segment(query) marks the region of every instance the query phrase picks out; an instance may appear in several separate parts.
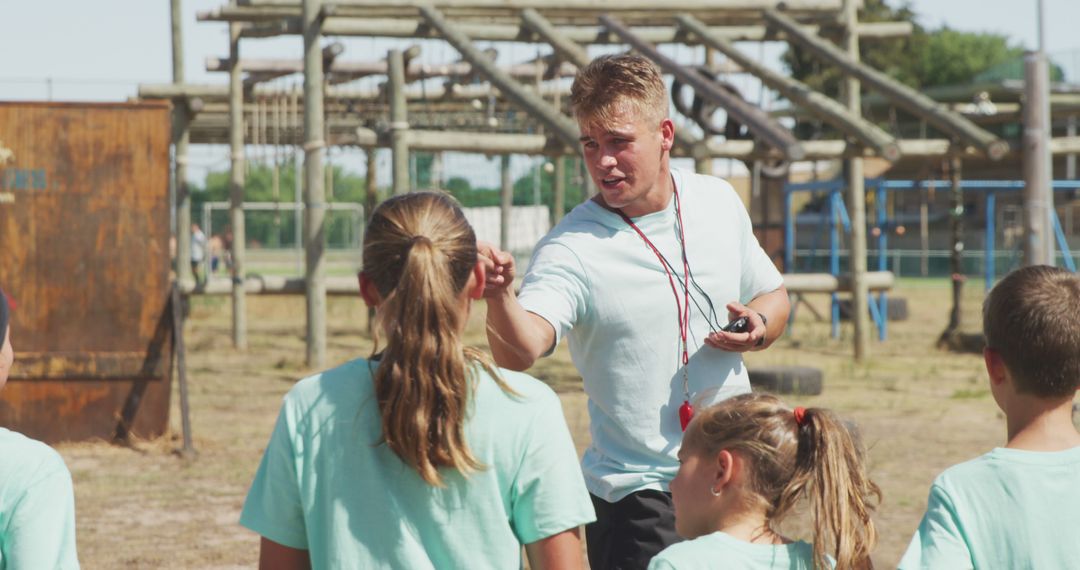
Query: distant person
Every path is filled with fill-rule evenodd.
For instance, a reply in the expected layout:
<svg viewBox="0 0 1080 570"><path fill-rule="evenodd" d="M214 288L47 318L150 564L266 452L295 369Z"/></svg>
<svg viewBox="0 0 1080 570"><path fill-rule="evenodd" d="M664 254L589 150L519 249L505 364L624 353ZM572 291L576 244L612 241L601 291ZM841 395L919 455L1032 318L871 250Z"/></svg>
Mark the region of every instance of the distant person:
<svg viewBox="0 0 1080 570"><path fill-rule="evenodd" d="M79 569L76 550L74 497L71 476L61 456L49 446L0 426L0 570L45 569ZM10 307L7 295L0 289L0 390L4 388L14 360L10 324Z"/></svg>
<svg viewBox="0 0 1080 570"><path fill-rule="evenodd" d="M881 495L877 486L869 479L859 453L846 427L831 411L819 408L789 408L772 395L747 394L736 396L700 412L688 428L679 455L681 466L671 485L677 533L688 540L668 547L651 561L649 570L730 568L743 569L807 570L828 568L851 569L872 568L870 557L877 537L871 515ZM808 502L813 534L812 542L791 540L777 531L781 522L804 497Z"/></svg>
<svg viewBox="0 0 1080 570"><path fill-rule="evenodd" d="M938 476L931 487L926 512L899 566L904 569L935 568L963 569L1080 568L1080 436L1072 420L1073 402L1080 383L1080 277L1062 269L1045 266L1030 266L1012 272L994 287L983 304L984 357L991 393L1006 418L1007 444L968 462L951 467Z"/></svg>
<svg viewBox="0 0 1080 570"><path fill-rule="evenodd" d="M222 237L216 233L208 239L208 253L210 256L209 275L216 275L218 271L223 253L224 247Z"/></svg>
<svg viewBox="0 0 1080 570"><path fill-rule="evenodd" d="M462 336L472 301L483 295L485 280L474 233L452 198L442 193L418 192L388 199L374 211L365 234L360 289L365 302L376 308L377 333L386 340L385 347L368 359L358 359L301 381L288 394L242 512L240 523L262 535L260 565L264 568L437 568L441 569L520 568L523 543L532 568L579 568L584 565L578 527L595 519L558 397L546 385L524 374L496 369L486 354L463 346Z"/></svg>
<svg viewBox="0 0 1080 570"><path fill-rule="evenodd" d="M206 278L202 269L207 255L207 237L198 224L194 223L191 226L190 260L192 273L195 278L197 283L201 284L205 282Z"/></svg>

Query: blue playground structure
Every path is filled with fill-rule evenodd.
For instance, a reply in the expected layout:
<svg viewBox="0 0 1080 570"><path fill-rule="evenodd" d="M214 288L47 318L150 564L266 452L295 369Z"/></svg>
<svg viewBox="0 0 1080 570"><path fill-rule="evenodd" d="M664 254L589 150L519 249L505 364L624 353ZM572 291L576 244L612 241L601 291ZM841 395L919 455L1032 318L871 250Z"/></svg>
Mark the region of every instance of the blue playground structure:
<svg viewBox="0 0 1080 570"><path fill-rule="evenodd" d="M840 255L839 232L835 228L838 221L843 232L850 233L851 224L843 197L846 184L843 179L802 183L789 183L784 186L784 272L794 272L795 236L796 219L792 211L792 197L799 192L826 193L827 205L821 211L820 223L827 231L829 238L829 272L835 276L840 276ZM995 216L998 193L1020 192L1026 185L1023 180L961 180L961 190L979 192L985 196L986 214L984 261L984 280L987 291L991 288L996 277ZM865 187L876 194L875 212L872 224L880 230L875 238L877 247L877 271L888 271L888 230L892 223L887 214L887 196L889 192L922 191L931 187L942 188L942 181L888 180L881 178L865 179ZM885 340L887 333L887 293L881 292L869 303L871 316L878 330L880 340ZM1076 264L1056 212L1052 210L1051 215L1057 248L1063 256L1063 264L1068 270L1076 272ZM838 294L834 291L831 295L831 318L833 339L839 336L840 311ZM1080 190L1080 180L1054 180L1051 188L1056 192Z"/></svg>

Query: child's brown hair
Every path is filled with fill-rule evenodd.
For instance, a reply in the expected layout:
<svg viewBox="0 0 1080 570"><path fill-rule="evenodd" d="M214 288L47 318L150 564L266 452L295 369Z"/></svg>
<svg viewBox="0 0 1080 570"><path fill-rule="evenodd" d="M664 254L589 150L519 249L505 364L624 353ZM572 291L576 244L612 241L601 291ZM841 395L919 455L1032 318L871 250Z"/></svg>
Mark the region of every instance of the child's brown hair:
<svg viewBox="0 0 1080 570"><path fill-rule="evenodd" d="M1024 267L1008 274L990 292L983 304L983 326L987 347L1000 354L1019 392L1046 398L1070 397L1080 386L1080 277L1061 268L1040 265Z"/></svg>

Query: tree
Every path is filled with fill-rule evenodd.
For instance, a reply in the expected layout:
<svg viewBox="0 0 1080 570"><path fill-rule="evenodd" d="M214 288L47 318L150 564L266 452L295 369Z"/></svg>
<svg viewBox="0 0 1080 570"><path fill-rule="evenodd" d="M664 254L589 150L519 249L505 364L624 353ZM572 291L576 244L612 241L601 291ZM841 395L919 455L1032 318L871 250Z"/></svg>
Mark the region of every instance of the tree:
<svg viewBox="0 0 1080 570"><path fill-rule="evenodd" d="M860 57L863 62L916 89L971 83L981 72L1022 59L1024 49L1020 46L1012 44L1007 36L994 33L963 32L946 27L929 31L917 22L918 16L906 1L897 8L892 8L883 0L865 0L860 22L901 21L913 23L913 33L905 38L860 42ZM841 72L796 46L790 46L782 59L793 77L830 96L839 96Z"/></svg>

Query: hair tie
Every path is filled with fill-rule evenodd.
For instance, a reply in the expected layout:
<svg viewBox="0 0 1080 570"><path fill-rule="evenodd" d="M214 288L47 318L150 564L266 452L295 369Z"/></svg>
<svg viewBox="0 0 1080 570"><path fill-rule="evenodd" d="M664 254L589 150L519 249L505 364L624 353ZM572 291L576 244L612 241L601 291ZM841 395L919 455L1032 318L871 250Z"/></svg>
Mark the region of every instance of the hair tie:
<svg viewBox="0 0 1080 570"><path fill-rule="evenodd" d="M803 407L796 407L793 412L794 418L798 426L801 427L805 425L806 421L806 409Z"/></svg>
<svg viewBox="0 0 1080 570"><path fill-rule="evenodd" d="M430 238L424 235L414 235L410 240L410 246L413 246L417 244L422 242L429 246L434 245Z"/></svg>

